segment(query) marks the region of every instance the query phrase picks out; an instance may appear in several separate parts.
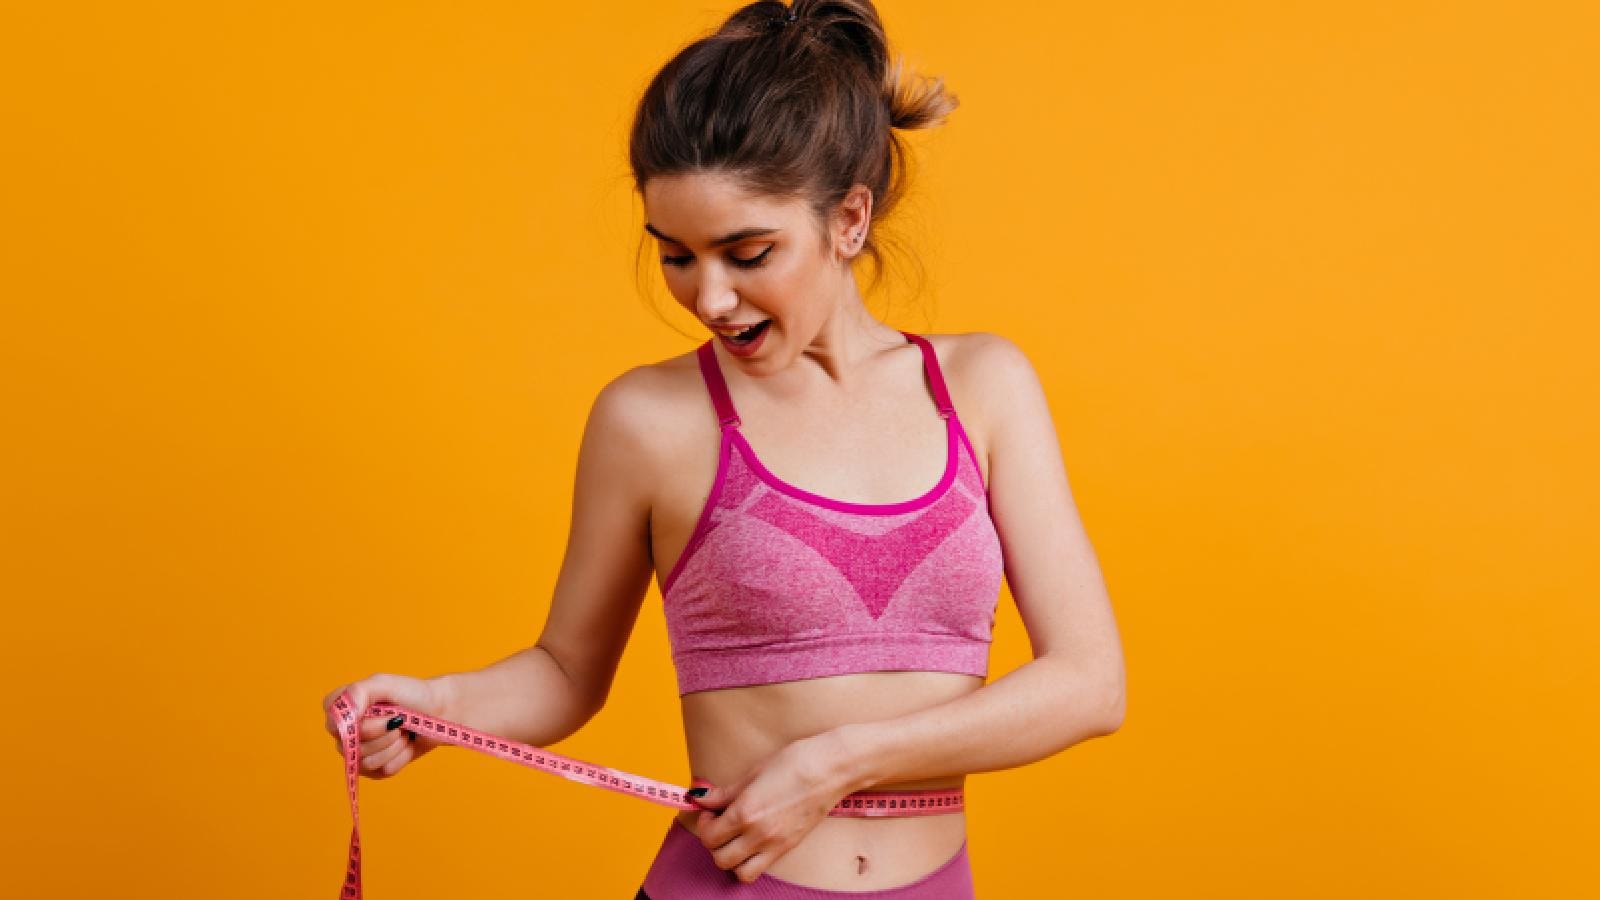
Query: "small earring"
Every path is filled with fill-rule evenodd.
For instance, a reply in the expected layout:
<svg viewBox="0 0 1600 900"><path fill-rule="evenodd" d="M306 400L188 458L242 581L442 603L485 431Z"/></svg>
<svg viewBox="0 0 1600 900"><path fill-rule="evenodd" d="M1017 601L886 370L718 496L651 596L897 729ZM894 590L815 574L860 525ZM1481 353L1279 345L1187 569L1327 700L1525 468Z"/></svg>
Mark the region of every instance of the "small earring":
<svg viewBox="0 0 1600 900"><path fill-rule="evenodd" d="M848 247L853 250L858 248L861 242L863 236L863 232L859 231L850 236Z"/></svg>

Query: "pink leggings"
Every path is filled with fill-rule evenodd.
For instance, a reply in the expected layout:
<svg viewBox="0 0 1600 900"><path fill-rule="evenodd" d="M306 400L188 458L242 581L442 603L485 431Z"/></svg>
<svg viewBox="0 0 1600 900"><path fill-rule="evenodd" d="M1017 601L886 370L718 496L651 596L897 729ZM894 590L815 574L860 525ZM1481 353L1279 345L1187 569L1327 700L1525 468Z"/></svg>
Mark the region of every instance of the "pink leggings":
<svg viewBox="0 0 1600 900"><path fill-rule="evenodd" d="M739 900L824 900L828 898L864 898L868 900L975 900L973 878L965 838L955 855L931 872L910 883L885 889L858 891L830 890L803 885L763 873L750 883L740 882L733 872L719 868L710 853L687 827L674 818L656 856L646 874L636 900L711 900L715 898L735 898Z"/></svg>

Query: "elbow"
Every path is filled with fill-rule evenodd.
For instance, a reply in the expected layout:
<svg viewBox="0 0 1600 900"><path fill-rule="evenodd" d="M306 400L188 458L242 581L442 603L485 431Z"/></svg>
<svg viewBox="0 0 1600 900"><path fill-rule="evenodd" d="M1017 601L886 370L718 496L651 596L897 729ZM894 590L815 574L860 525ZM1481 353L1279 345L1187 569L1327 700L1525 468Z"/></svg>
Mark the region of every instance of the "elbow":
<svg viewBox="0 0 1600 900"><path fill-rule="evenodd" d="M1120 729L1125 717L1126 699L1125 678L1119 670L1116 676L1108 681L1108 686L1101 691L1103 716L1100 731L1101 735L1110 735Z"/></svg>
<svg viewBox="0 0 1600 900"><path fill-rule="evenodd" d="M1063 700L1070 712L1067 716L1080 740L1112 734L1121 728L1125 715L1125 676L1121 664L1108 665L1082 666L1064 663L1071 673L1067 696Z"/></svg>

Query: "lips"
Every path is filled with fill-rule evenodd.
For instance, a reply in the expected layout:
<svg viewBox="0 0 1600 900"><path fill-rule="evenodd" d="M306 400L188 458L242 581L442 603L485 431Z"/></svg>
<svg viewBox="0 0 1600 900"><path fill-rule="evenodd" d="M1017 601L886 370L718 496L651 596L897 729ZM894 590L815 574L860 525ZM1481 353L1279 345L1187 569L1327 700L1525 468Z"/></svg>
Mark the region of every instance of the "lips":
<svg viewBox="0 0 1600 900"><path fill-rule="evenodd" d="M753 322L730 326L717 326L715 330L724 337L739 342L747 343L758 337L773 320L769 318Z"/></svg>
<svg viewBox="0 0 1600 900"><path fill-rule="evenodd" d="M719 332L719 336L724 345L734 355L744 357L753 355L764 342L764 336L770 330L771 318L750 325L733 335Z"/></svg>
<svg viewBox="0 0 1600 900"><path fill-rule="evenodd" d="M730 336L734 339L743 342L748 342L756 337L770 324L771 320L768 319L754 324L743 330Z"/></svg>

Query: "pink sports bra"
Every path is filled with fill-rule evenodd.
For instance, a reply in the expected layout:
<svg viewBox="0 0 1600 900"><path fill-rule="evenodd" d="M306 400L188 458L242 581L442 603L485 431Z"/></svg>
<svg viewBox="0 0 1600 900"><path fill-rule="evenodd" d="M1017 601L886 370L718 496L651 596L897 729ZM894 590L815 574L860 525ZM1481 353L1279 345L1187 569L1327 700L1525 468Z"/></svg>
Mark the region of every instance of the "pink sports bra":
<svg viewBox="0 0 1600 900"><path fill-rule="evenodd" d="M721 424L718 469L684 552L660 585L679 693L851 673L890 670L946 671L987 677L990 641L1003 568L1000 541L989 514L987 490L971 444L952 406L933 347L923 336L901 331L922 350L925 373L947 432L947 464L939 483L918 498L885 505L833 500L789 484L770 472L745 440L710 338L696 350L700 369Z"/></svg>

